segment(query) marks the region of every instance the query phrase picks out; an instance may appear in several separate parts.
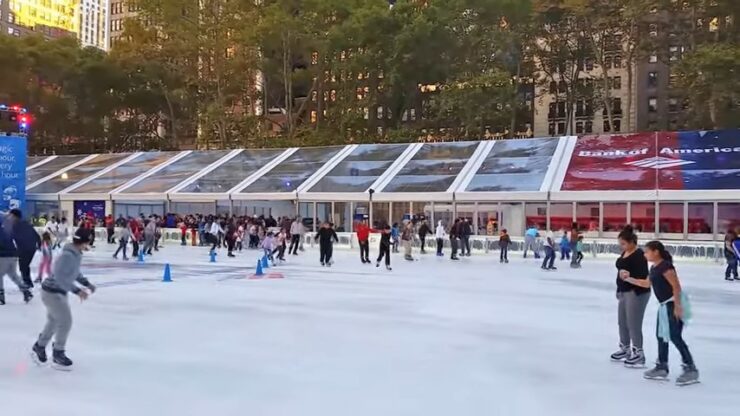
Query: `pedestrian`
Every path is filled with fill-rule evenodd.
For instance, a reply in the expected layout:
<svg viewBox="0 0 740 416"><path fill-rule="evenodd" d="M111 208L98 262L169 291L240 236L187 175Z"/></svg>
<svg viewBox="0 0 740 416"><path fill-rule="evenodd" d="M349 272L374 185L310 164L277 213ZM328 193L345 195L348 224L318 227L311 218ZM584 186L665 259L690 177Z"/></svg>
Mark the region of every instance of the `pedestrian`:
<svg viewBox="0 0 740 416"><path fill-rule="evenodd" d="M658 359L655 368L644 373L645 379L658 380L667 380L669 372L668 360L669 350L669 341L673 343L680 353L683 364L683 372L676 380L676 384L682 386L699 382L699 374L689 349L682 336L684 324L690 319L690 306L688 302L688 298L683 291L671 255L660 241L651 241L645 245L645 258L653 264L649 272L649 279L636 279L630 276L625 272L620 272L620 276L623 280L646 289L652 287L654 295L660 304L658 315L656 332L658 340Z"/></svg>
<svg viewBox="0 0 740 416"><path fill-rule="evenodd" d="M298 255L298 251L302 237L305 233L305 228L302 223L302 219L299 215L290 225L290 236L291 240L290 247L288 253L294 255Z"/></svg>
<svg viewBox="0 0 740 416"><path fill-rule="evenodd" d="M617 362L624 362L626 367L637 368L643 368L645 364L645 357L643 349L643 338L642 327L645 310L650 298L650 287L644 287L628 282L622 275L629 277L635 280L647 281L649 273L648 264L644 253L637 245L638 241L637 236L631 226L627 225L619 234L618 239L622 252L616 263L616 268L618 272L616 282L617 289L616 296L618 304L619 350L611 355L611 360Z"/></svg>
<svg viewBox="0 0 740 416"><path fill-rule="evenodd" d="M444 255L443 252L444 241L447 234L442 220L439 220L435 232L437 255L438 257L442 257Z"/></svg>
<svg viewBox="0 0 740 416"><path fill-rule="evenodd" d="M44 276L51 276L52 254L52 246L53 246L51 234L48 232L44 232L43 237L42 235L40 250L42 254L42 258L39 267L37 279L35 281L37 284L42 282Z"/></svg>
<svg viewBox="0 0 740 416"><path fill-rule="evenodd" d="M457 256L460 238L460 220L456 218L449 232L451 248L451 259L456 261L460 259Z"/></svg>
<svg viewBox="0 0 740 416"><path fill-rule="evenodd" d="M562 261L566 259L570 261L571 257L570 240L569 240L567 231L563 230L563 234L560 240L559 245L561 253L560 261Z"/></svg>
<svg viewBox="0 0 740 416"><path fill-rule="evenodd" d="M129 225L121 229L119 237L119 246L113 256L116 260L118 255L121 251L123 255L123 260L126 261L130 259L127 256L127 248L128 242L131 237L131 231ZM138 253L134 254L137 255Z"/></svg>
<svg viewBox="0 0 740 416"><path fill-rule="evenodd" d="M398 248L399 244L400 232L399 227L397 223L394 223L391 229L392 245L392 251L393 253L397 253L399 252Z"/></svg>
<svg viewBox="0 0 740 416"><path fill-rule="evenodd" d="M367 220L363 220L356 224L355 229L360 249L361 262L364 264L370 264L371 262L369 259L369 237L370 233L375 231L370 228L367 224Z"/></svg>
<svg viewBox="0 0 740 416"><path fill-rule="evenodd" d="M30 223L23 219L19 210L15 210L10 212L9 216L13 217L12 237L16 245L18 258L18 265L24 285L29 288L34 288L31 274L30 266L37 251L41 245L41 240L39 234Z"/></svg>
<svg viewBox="0 0 740 416"><path fill-rule="evenodd" d="M500 263L508 263L508 248L511 243L511 239L508 234L507 229L502 229L499 240L500 256Z"/></svg>
<svg viewBox="0 0 740 416"><path fill-rule="evenodd" d="M330 267L332 264L333 246L333 242L338 242L339 241L336 233L328 222L324 222L315 237L315 240L319 241L320 249L320 259L321 265Z"/></svg>
<svg viewBox="0 0 740 416"><path fill-rule="evenodd" d="M523 257L527 259L528 250L533 250L535 259L540 258L535 244L538 234L538 230L534 224L527 229L525 233L524 250Z"/></svg>
<svg viewBox="0 0 740 416"><path fill-rule="evenodd" d="M83 301L87 299L89 295L95 292L96 287L85 278L80 270L83 251L86 251L91 239L90 230L81 227L75 234L73 242L65 246L54 264L52 276L43 281L42 286L41 297L47 311L47 320L44 328L32 348L32 358L40 365L47 363L46 347L54 336L52 359L52 366L57 369L67 371L71 370L73 363L65 354L66 344L72 325L72 316L67 295L71 291ZM79 288L75 283L81 284L85 289Z"/></svg>
<svg viewBox="0 0 740 416"><path fill-rule="evenodd" d="M404 225L403 230L401 234L401 238L404 249L404 259L408 261L414 261L412 254L412 245L414 236L414 232L413 225L411 221L407 221Z"/></svg>
<svg viewBox="0 0 740 416"><path fill-rule="evenodd" d="M472 234L472 228L468 218L463 218L460 222L459 226L460 228L461 252L462 256L470 257L471 255L470 237Z"/></svg>
<svg viewBox="0 0 740 416"><path fill-rule="evenodd" d="M426 254L425 247L426 241L426 237L431 233L431 229L430 229L426 219L423 219L419 227L418 232L419 237L420 241L420 254Z"/></svg>
<svg viewBox="0 0 740 416"><path fill-rule="evenodd" d="M385 257L385 264L388 271L392 271L391 264L391 235L392 231L391 227L386 224L381 232L381 237L379 247L379 255L376 263L376 267L380 267L381 262Z"/></svg>
<svg viewBox="0 0 740 416"><path fill-rule="evenodd" d="M22 293L26 303L30 302L33 296L30 290L30 286L25 284L17 272L18 264L18 252L14 238L13 230L16 223L22 216L21 212L17 209L12 209L3 219L0 232L0 305L5 305L4 278L7 275L17 286Z"/></svg>
<svg viewBox="0 0 740 416"><path fill-rule="evenodd" d="M544 242L543 243L545 251L545 257L543 260L541 268L549 271L556 270L558 269L554 266L555 254L554 248L555 244L554 239L554 235L552 231L547 231Z"/></svg>
<svg viewBox="0 0 740 416"><path fill-rule="evenodd" d="M725 273L725 280L730 281L736 280L740 281L738 277L738 262L740 258L740 239L736 233L730 229L726 234L724 244L724 253L727 263L727 267Z"/></svg>

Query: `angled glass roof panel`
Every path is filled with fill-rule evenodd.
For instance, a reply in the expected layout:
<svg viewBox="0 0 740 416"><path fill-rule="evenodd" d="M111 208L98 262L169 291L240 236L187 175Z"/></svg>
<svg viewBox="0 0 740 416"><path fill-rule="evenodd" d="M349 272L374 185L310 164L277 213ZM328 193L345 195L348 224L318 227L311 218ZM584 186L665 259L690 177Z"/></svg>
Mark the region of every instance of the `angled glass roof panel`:
<svg viewBox="0 0 740 416"><path fill-rule="evenodd" d="M73 193L108 193L122 186L132 180L173 157L180 152L147 152L115 168L103 175L70 192Z"/></svg>
<svg viewBox="0 0 740 416"><path fill-rule="evenodd" d="M62 169L79 161L89 156L90 155L66 155L64 156L59 156L52 160L42 165L27 172L27 186Z"/></svg>
<svg viewBox="0 0 740 416"><path fill-rule="evenodd" d="M59 176L48 180L31 189L30 192L40 194L50 194L57 193L97 173L101 170L130 156L130 153L118 153L116 154L102 154L80 165L65 172Z"/></svg>
<svg viewBox="0 0 740 416"><path fill-rule="evenodd" d="M309 192L365 192L395 161L408 147L408 144L392 144L388 145L376 144L360 145L348 156L311 188Z"/></svg>
<svg viewBox="0 0 740 416"><path fill-rule="evenodd" d="M278 193L293 192L311 176L333 157L342 150L345 146L335 146L331 147L309 148L299 149L288 158L279 164L260 178L239 193Z"/></svg>
<svg viewBox="0 0 740 416"><path fill-rule="evenodd" d="M243 181L284 152L284 149L267 149L263 150L245 150L207 174L177 192L190 193L225 193L237 186Z"/></svg>
<svg viewBox="0 0 740 416"><path fill-rule="evenodd" d="M231 150L220 150L218 151L199 151L193 152L160 170L156 174L146 178L132 186L121 192L127 194L136 193L162 193L176 186L194 175L211 164L226 156Z"/></svg>
<svg viewBox="0 0 740 416"><path fill-rule="evenodd" d="M522 140L508 140L495 143L490 153L466 188L466 192L491 192L536 191L540 189L558 144L558 139L524 139Z"/></svg>
<svg viewBox="0 0 740 416"><path fill-rule="evenodd" d="M38 163L47 158L51 156L27 156L26 161L26 167L28 167L32 166L37 163Z"/></svg>
<svg viewBox="0 0 740 416"><path fill-rule="evenodd" d="M382 191L384 192L445 192L452 184L479 146L479 142L459 142L455 143L426 143Z"/></svg>

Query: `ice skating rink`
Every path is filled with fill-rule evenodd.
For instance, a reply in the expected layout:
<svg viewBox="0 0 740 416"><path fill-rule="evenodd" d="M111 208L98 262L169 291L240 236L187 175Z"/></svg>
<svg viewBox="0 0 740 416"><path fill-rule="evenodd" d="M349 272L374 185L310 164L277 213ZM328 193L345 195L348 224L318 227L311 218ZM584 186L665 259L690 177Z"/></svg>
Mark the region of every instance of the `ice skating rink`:
<svg viewBox="0 0 740 416"><path fill-rule="evenodd" d="M616 415L737 415L740 408L740 283L725 283L721 264L676 263L684 285L692 297L694 320L684 334L701 372L702 384L682 388L643 380L641 370L629 370L608 360L617 345L614 261L585 259L583 269L573 271L563 262L558 272L542 272L534 260L521 260L521 253L511 253L511 264L501 265L493 254L465 259L456 263L429 254L411 263L394 254L392 272L361 264L355 252L336 250L334 268L321 268L316 250L309 250L277 269L286 279L247 280L256 265L256 251L229 260L222 251L216 264L209 264L205 248L168 246L142 265L113 261L111 247L103 245L83 258L83 271L100 289L84 305L72 296L74 325L67 351L76 364L71 374L34 366L28 352L44 322L44 308L39 298L24 306L16 289L8 290L8 305L0 308L0 405L4 414L21 416L194 415L221 416L334 416L442 415L447 416ZM647 358L651 364L656 358L655 323L656 301L651 299L644 326ZM680 373L680 359L671 346L671 379ZM164 263L171 262L173 283L161 283Z"/></svg>

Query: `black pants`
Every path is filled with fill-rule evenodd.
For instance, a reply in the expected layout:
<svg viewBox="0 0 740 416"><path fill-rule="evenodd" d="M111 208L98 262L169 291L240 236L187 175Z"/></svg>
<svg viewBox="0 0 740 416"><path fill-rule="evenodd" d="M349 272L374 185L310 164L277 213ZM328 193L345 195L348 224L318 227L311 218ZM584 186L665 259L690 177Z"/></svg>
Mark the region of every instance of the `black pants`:
<svg viewBox="0 0 740 416"><path fill-rule="evenodd" d="M452 238L450 239L451 247L451 258L456 258L457 256L458 247L459 241L457 238Z"/></svg>
<svg viewBox="0 0 740 416"><path fill-rule="evenodd" d="M132 239L132 244L133 246L132 251L132 255L133 257L137 257L139 254L139 243L136 239Z"/></svg>
<svg viewBox="0 0 740 416"><path fill-rule="evenodd" d="M106 229L107 233L107 240L108 244L113 244L115 243L114 236L114 228L108 228Z"/></svg>
<svg viewBox="0 0 740 416"><path fill-rule="evenodd" d="M233 253L235 246L235 241L233 238L230 238L226 239L226 244L228 249L228 253L231 254Z"/></svg>
<svg viewBox="0 0 740 416"><path fill-rule="evenodd" d="M210 234L206 234L206 241L210 244L212 245L211 250L211 251L215 251L216 249L219 245L219 241L218 237L214 235L209 233Z"/></svg>
<svg viewBox="0 0 740 416"><path fill-rule="evenodd" d="M320 261L322 264L326 264L330 263L333 253L333 246L332 242L327 244L320 244Z"/></svg>
<svg viewBox="0 0 740 416"><path fill-rule="evenodd" d="M437 255L440 256L441 256L443 252L444 241L442 238L438 238L436 239L437 251Z"/></svg>
<svg viewBox="0 0 740 416"><path fill-rule="evenodd" d="M502 246L500 249L500 259L503 263L503 261L508 261L508 246Z"/></svg>
<svg viewBox="0 0 740 416"><path fill-rule="evenodd" d="M186 246L187 242L186 244L186 234L182 234L181 237L181 246Z"/></svg>
<svg viewBox="0 0 740 416"><path fill-rule="evenodd" d="M419 236L420 240L420 251L423 252L425 251L426 241L426 235L421 235Z"/></svg>
<svg viewBox="0 0 740 416"><path fill-rule="evenodd" d="M128 241L125 239L120 239L119 244L119 246L114 255L114 257L118 257L119 252L123 251L123 258L126 259L127 257L127 249Z"/></svg>
<svg viewBox="0 0 740 416"><path fill-rule="evenodd" d="M19 266L21 274L22 279L24 283L27 287L32 287L33 283L31 277L30 265L35 255L35 251L19 251L18 255L19 261Z"/></svg>
<svg viewBox="0 0 740 416"><path fill-rule="evenodd" d="M681 320L677 319L674 314L674 302L671 301L666 304L668 314L668 318L670 333L670 339L681 355L683 364L689 366L693 366L694 364L692 356L687 345L682 337L682 332L684 324ZM668 365L669 348L669 344L658 336L658 346L659 354L658 363ZM657 333L657 325L656 327L656 335Z"/></svg>
<svg viewBox="0 0 740 416"><path fill-rule="evenodd" d="M300 236L299 234L295 234L291 236L291 242L288 254L298 254L298 250L300 245Z"/></svg>
<svg viewBox="0 0 740 416"><path fill-rule="evenodd" d="M390 253L391 249L389 245L385 245L381 244L379 248L379 256L376 263L380 263L383 258L385 257L385 262L386 266L390 266Z"/></svg>
<svg viewBox="0 0 740 416"><path fill-rule="evenodd" d="M370 262L369 257L369 241L365 240L366 241L359 241L360 249L361 261L366 262Z"/></svg>
<svg viewBox="0 0 740 416"><path fill-rule="evenodd" d="M463 236L462 239L462 244L461 251L462 255L468 255L468 257L471 253L470 244L470 237L468 236Z"/></svg>
<svg viewBox="0 0 740 416"><path fill-rule="evenodd" d="M584 257L583 253L582 252L578 252L575 254L576 258L576 264L578 264L580 265L582 260Z"/></svg>

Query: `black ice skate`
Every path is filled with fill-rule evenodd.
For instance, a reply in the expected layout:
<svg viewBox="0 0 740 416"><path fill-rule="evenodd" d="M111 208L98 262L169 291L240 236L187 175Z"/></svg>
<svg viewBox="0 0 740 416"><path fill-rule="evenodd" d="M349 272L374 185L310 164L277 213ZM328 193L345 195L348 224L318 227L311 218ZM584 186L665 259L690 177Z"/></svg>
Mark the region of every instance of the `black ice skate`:
<svg viewBox="0 0 740 416"><path fill-rule="evenodd" d="M29 303L33 298L33 295L30 289L26 289L24 290L23 291L23 295L24 301L25 303Z"/></svg>
<svg viewBox="0 0 740 416"><path fill-rule="evenodd" d="M71 371L72 369L73 362L66 356L64 351L60 350L53 350L52 368L62 371Z"/></svg>
<svg viewBox="0 0 740 416"><path fill-rule="evenodd" d="M0 305L4 305L6 304L5 299L5 295L4 290L0 289Z"/></svg>
<svg viewBox="0 0 740 416"><path fill-rule="evenodd" d="M387 265L386 268L388 271L392 271L392 269L390 265Z"/></svg>
<svg viewBox="0 0 740 416"><path fill-rule="evenodd" d="M31 356L33 360L37 365L42 366L47 363L47 356L45 348L40 347L36 342L32 348Z"/></svg>
<svg viewBox="0 0 740 416"><path fill-rule="evenodd" d="M642 349L633 348L631 352L631 357L625 360L625 367L632 368L641 369L646 367L645 362L646 364L644 353Z"/></svg>
<svg viewBox="0 0 740 416"><path fill-rule="evenodd" d="M683 372L676 380L676 386L685 386L699 383L699 372L694 365L683 365Z"/></svg>

